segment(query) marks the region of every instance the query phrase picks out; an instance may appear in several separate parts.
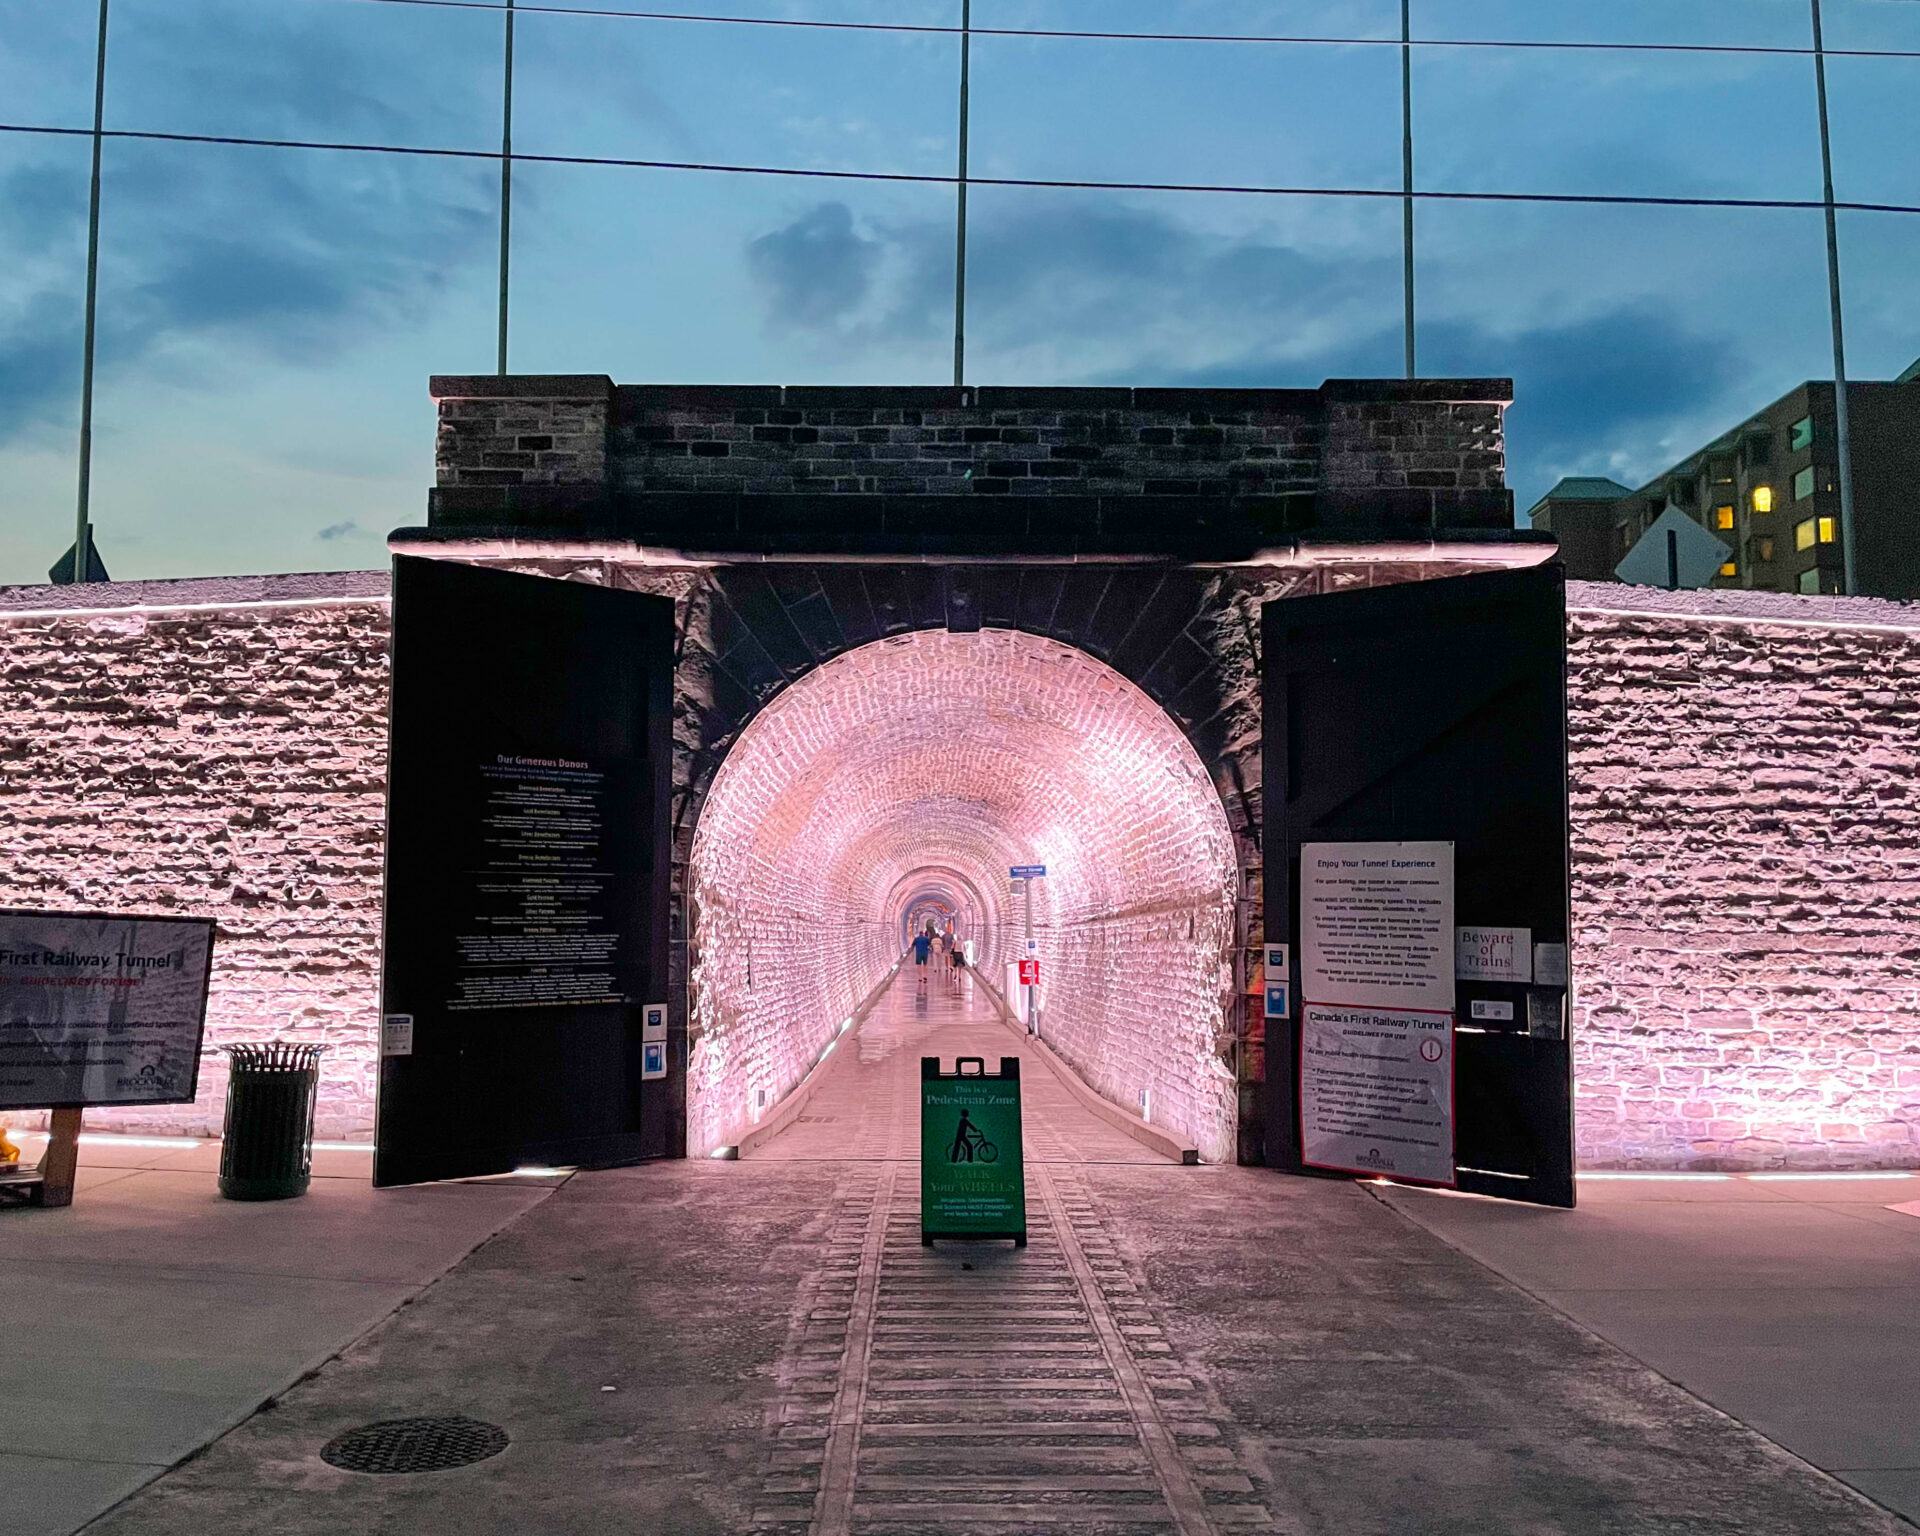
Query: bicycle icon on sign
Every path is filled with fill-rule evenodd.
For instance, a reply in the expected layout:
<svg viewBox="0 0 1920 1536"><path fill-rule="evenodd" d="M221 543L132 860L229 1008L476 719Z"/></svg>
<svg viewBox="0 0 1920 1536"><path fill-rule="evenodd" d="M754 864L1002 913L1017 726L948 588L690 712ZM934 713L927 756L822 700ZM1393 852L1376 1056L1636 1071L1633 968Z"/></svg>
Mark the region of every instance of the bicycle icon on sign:
<svg viewBox="0 0 1920 1536"><path fill-rule="evenodd" d="M997 1161L998 1153L997 1145L986 1137L971 1121L969 1111L963 1108L953 1142L949 1150L949 1161L954 1163L969 1162L991 1164Z"/></svg>

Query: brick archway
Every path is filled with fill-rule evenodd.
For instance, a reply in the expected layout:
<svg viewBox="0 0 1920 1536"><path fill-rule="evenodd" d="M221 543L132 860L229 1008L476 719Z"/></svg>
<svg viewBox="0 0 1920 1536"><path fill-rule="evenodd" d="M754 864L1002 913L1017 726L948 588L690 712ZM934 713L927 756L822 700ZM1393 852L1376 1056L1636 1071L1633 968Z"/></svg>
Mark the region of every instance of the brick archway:
<svg viewBox="0 0 1920 1536"><path fill-rule="evenodd" d="M1139 687L1083 650L1014 629L916 630L845 651L785 687L739 735L706 788L683 879L690 912L688 1150L696 1155L733 1142L807 1074L860 1001L898 957L902 916L931 893L970 893L980 908L975 934L984 967L1019 952L1019 917L1006 895L1009 864L1047 864L1035 911L1049 1039L1097 1091L1136 1112L1148 1092L1156 1119L1215 1161L1233 1157L1236 1101L1230 1058L1238 872L1228 817L1187 736Z"/></svg>
<svg viewBox="0 0 1920 1536"><path fill-rule="evenodd" d="M1247 985L1261 925L1258 606L1265 600L1341 586L1412 580L1546 557L1551 536L1516 532L1504 479L1501 413L1512 387L1505 379L1329 380L1316 389L1005 388L616 385L606 375L435 377L440 427L427 527L397 533L393 546L673 596L678 604L674 786L674 923L669 995L680 1028L689 973L686 865L703 801L729 749L756 714L816 665L881 637L925 630L1009 629L1059 640L1105 661L1167 712L1208 768L1234 837L1238 862L1235 1023L1243 1155L1255 1160L1263 1024Z"/></svg>
<svg viewBox="0 0 1920 1536"><path fill-rule="evenodd" d="M1011 630L1059 642L1104 662L1158 705L1207 767L1233 838L1238 867L1234 997L1228 1014L1243 1158L1258 1156L1259 1013L1245 994L1248 957L1260 927L1260 713L1258 687L1258 613L1264 600L1321 589L1327 578L1318 564L1206 567L1173 560L902 563L827 557L818 560L714 564L699 569L671 559L643 563L595 551L573 559L525 558L516 567L554 577L592 581L675 598L680 636L675 688L672 998L677 1024L693 1022L683 1008L693 985L689 861L704 802L726 756L760 712L813 669L873 640L925 631ZM1390 572L1373 569L1363 579L1387 578ZM683 1125L686 1145L698 1139Z"/></svg>

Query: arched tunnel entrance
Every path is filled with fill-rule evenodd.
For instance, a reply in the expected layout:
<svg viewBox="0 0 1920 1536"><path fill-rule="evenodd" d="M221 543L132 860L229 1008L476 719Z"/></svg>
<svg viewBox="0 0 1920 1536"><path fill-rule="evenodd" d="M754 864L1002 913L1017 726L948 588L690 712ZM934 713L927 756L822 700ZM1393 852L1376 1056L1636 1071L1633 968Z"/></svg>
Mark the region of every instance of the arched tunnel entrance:
<svg viewBox="0 0 1920 1536"><path fill-rule="evenodd" d="M826 661L781 692L741 735L714 778L695 832L687 878L693 913L686 1151L695 1157L735 1143L805 1079L896 965L911 933L931 920L973 942L977 974L990 981L1025 948L1024 901L1011 895L1010 866L1046 865L1033 893L1033 932L1042 975L1037 997L1045 1040L1103 1098L1172 1132L1210 1161L1234 1156L1236 1088L1223 1056L1234 937L1235 857L1225 811L1195 752L1177 725L1135 685L1081 650L1018 631L919 631L874 642Z"/></svg>

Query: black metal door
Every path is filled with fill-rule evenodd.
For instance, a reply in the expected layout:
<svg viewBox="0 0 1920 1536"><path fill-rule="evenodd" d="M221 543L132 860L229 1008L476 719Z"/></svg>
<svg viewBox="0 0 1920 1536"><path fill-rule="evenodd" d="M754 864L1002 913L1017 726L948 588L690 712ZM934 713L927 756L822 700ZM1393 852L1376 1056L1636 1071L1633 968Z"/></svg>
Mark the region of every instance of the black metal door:
<svg viewBox="0 0 1920 1536"><path fill-rule="evenodd" d="M668 599L439 561L395 560L381 1054L374 1182L381 1186L507 1171L524 1164L603 1165L666 1155L684 1064L684 1023L662 1044L643 1019L644 1005L666 1003L673 613Z"/></svg>
<svg viewBox="0 0 1920 1536"><path fill-rule="evenodd" d="M1268 1020L1266 1155L1276 1167L1305 1173L1301 1117L1301 846L1316 843L1450 841L1454 846L1454 924L1527 930L1541 962L1531 981L1455 980L1453 1148L1457 1188L1561 1207L1574 1202L1571 1066L1563 963L1569 932L1564 573L1556 564L1269 602L1263 610L1264 808L1264 908L1267 939L1291 943L1290 1016Z"/></svg>

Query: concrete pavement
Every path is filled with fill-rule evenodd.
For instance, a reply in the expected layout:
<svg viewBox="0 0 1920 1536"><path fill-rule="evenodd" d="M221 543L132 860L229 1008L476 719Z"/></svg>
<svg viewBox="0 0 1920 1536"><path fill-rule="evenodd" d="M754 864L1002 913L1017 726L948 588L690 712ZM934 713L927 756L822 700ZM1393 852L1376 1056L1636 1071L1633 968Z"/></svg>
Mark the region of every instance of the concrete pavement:
<svg viewBox="0 0 1920 1536"><path fill-rule="evenodd" d="M1545 1211L1399 1188L1380 1192L1390 1205L1671 1380L1920 1524L1920 1176L1879 1174L1864 1176L1587 1177L1581 1181L1579 1211Z"/></svg>
<svg viewBox="0 0 1920 1536"><path fill-rule="evenodd" d="M228 1203L217 1194L218 1145L91 1137L83 1141L75 1204L64 1210L0 1210L0 1271L6 1287L0 1326L0 1529L12 1536L66 1536L223 1432L379 1321L508 1222L546 1197L555 1181L449 1185L376 1194L369 1186L370 1159L364 1151L319 1151L311 1193L286 1203ZM37 1157L45 1139L20 1134L27 1157Z"/></svg>
<svg viewBox="0 0 1920 1536"><path fill-rule="evenodd" d="M891 1128L911 1116L870 1092L922 1051L950 1056L992 1021L970 1010L918 1017L911 1002L883 1009L863 1074L855 1034L820 1087L823 1119L785 1157L670 1163L575 1177L307 1381L98 1522L96 1536L192 1536L237 1529L523 1536L530 1532L1094 1533L1277 1531L1352 1536L1502 1533L1889 1536L1910 1527L1468 1258L1362 1186L1128 1156L1107 1162L1060 1120L1037 1128L1028 1176L1032 1246L917 1244L917 1169ZM500 1456L457 1471L387 1478L344 1473L319 1460L319 1448L344 1429L400 1415L454 1413L503 1425L513 1442ZM1579 1231L1580 1212L1540 1237Z"/></svg>

